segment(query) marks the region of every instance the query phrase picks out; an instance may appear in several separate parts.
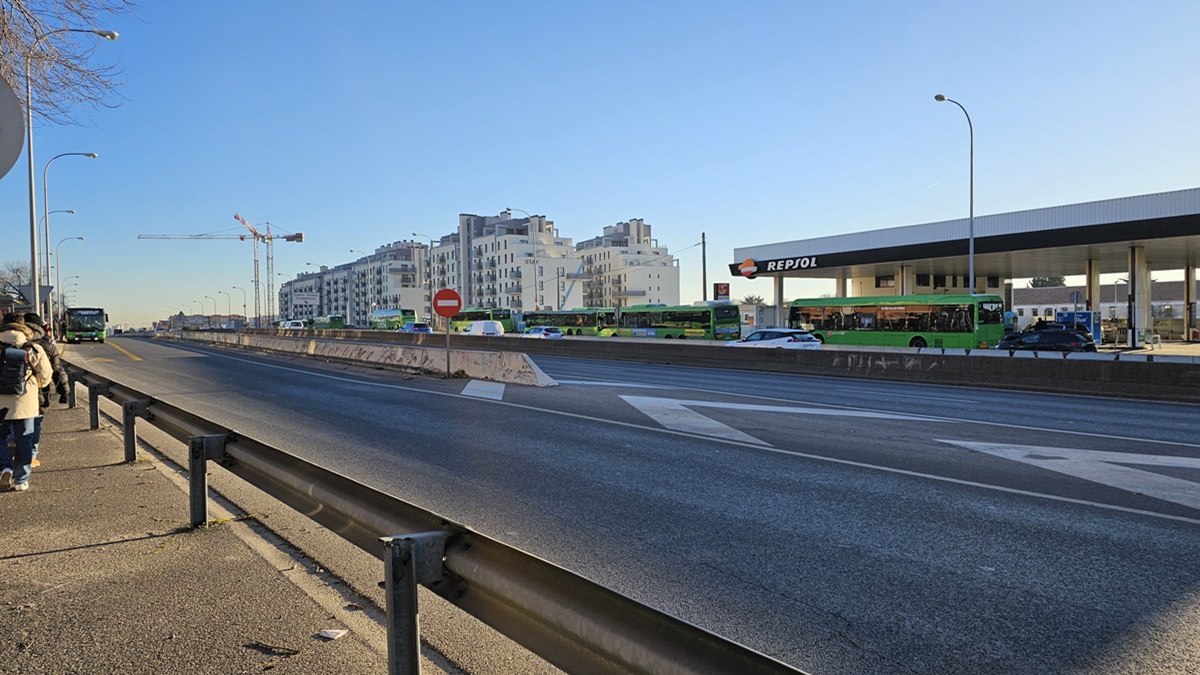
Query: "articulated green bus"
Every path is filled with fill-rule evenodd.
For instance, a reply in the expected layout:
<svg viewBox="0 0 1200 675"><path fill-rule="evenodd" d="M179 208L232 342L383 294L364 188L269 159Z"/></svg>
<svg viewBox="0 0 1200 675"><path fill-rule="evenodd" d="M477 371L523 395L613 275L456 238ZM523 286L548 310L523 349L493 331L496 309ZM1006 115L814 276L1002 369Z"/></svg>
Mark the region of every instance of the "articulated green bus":
<svg viewBox="0 0 1200 675"><path fill-rule="evenodd" d="M369 328L376 330L395 330L401 327L407 322L413 322L417 320L415 310L409 309L383 309L374 311L370 314L369 321Z"/></svg>
<svg viewBox="0 0 1200 675"><path fill-rule="evenodd" d="M1003 323L1004 305L1001 296L986 294L948 294L944 295L920 295L799 299L792 301L788 321L788 327L810 330L820 341L830 344L877 346L976 348L994 346L1003 338L1005 330Z"/></svg>
<svg viewBox="0 0 1200 675"><path fill-rule="evenodd" d="M102 308L69 308L64 310L63 331L63 339L69 343L79 343L85 340L103 343L105 341L107 314Z"/></svg>
<svg viewBox="0 0 1200 675"><path fill-rule="evenodd" d="M686 306L636 305L619 309L615 329L601 328L601 334L635 337L655 337L669 339L735 340L740 335L740 313L737 305L726 303Z"/></svg>
<svg viewBox="0 0 1200 675"><path fill-rule="evenodd" d="M345 329L345 319L344 315L332 314L314 317L311 324L311 328L321 330Z"/></svg>
<svg viewBox="0 0 1200 675"><path fill-rule="evenodd" d="M533 326L554 326L559 328L564 335L588 335L592 336L601 335L604 328L609 328L609 335L616 326L615 315L615 310L608 308L577 308L572 310L550 311L533 311L524 313L522 319L526 328Z"/></svg>
<svg viewBox="0 0 1200 675"><path fill-rule="evenodd" d="M461 332L470 322L488 320L500 322L507 334L515 331L515 324L511 310L504 308L483 308L467 308L462 310L450 319L451 332Z"/></svg>

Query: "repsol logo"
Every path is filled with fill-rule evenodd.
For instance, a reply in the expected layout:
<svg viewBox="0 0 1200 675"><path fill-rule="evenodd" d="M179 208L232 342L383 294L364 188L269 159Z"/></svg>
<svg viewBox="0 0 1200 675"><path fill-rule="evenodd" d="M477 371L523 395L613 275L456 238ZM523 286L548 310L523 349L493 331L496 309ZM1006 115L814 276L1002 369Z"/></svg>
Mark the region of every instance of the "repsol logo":
<svg viewBox="0 0 1200 675"><path fill-rule="evenodd" d="M792 270L817 268L817 256L808 256L806 257L798 257L780 260L770 261L766 262L762 271L767 273L774 272L783 272Z"/></svg>

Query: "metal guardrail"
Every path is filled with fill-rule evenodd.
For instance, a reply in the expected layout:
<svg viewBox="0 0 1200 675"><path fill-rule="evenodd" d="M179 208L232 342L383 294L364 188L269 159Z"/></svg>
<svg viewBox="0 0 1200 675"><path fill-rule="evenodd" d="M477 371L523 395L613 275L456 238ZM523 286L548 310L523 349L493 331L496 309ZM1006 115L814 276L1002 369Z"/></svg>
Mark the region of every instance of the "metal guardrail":
<svg viewBox="0 0 1200 675"><path fill-rule="evenodd" d="M207 484L205 464L209 459L385 562L385 580L388 602L389 672L419 673L419 642L416 626L416 587L419 583L564 671L603 674L744 674L800 673L795 668L618 593L556 565L474 531L469 528L91 372L68 363L71 381L87 385L91 427L99 427L99 397L104 397L122 406L126 462L135 460L136 420L140 418L189 446L192 527L207 524ZM71 405L75 406L75 386L70 387Z"/></svg>

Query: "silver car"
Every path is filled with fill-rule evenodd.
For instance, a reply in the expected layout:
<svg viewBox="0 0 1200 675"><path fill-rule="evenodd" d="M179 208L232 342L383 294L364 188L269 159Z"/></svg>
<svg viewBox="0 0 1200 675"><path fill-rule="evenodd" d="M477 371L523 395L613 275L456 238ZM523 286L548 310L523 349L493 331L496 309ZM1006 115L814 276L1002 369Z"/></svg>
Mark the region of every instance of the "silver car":
<svg viewBox="0 0 1200 675"><path fill-rule="evenodd" d="M741 339L727 343L726 347L747 347L816 350L821 349L821 342L808 331L797 329L768 328L756 330Z"/></svg>

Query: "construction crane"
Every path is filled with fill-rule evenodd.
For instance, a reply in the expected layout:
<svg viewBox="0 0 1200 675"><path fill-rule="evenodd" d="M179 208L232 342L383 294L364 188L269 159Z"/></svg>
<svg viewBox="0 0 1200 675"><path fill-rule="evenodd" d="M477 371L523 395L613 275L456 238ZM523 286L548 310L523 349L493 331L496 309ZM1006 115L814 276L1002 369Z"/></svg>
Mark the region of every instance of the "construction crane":
<svg viewBox="0 0 1200 675"><path fill-rule="evenodd" d="M254 288L256 325L262 327L262 315L260 305L260 278L258 244L260 240L265 242L267 250L268 298L268 315L274 314L273 290L274 264L273 243L276 238L292 242L303 243L304 234L300 233L281 235L273 235L270 231L270 224L266 222L266 233L260 232L236 212L233 217L250 231L250 235L202 234L191 235L147 234L138 235L138 239L235 239L243 241L250 238L253 242L254 264Z"/></svg>

